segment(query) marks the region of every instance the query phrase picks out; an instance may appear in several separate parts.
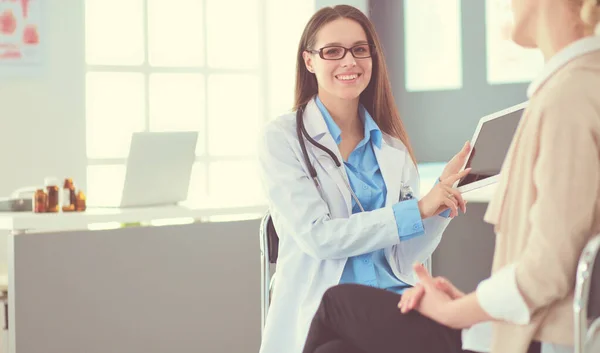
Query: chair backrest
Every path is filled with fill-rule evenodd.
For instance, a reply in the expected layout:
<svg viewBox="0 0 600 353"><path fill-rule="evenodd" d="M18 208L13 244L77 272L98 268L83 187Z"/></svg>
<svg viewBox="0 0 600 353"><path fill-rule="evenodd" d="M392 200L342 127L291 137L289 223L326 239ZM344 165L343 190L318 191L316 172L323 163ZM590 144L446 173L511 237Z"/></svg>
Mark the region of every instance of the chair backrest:
<svg viewBox="0 0 600 353"><path fill-rule="evenodd" d="M593 352L600 352L600 239L598 242L598 246L595 246L595 257L592 269L587 316L589 325L586 335L586 347L590 353Z"/></svg>
<svg viewBox="0 0 600 353"><path fill-rule="evenodd" d="M600 253L597 252L593 269L588 307L588 321L590 325L586 335L586 346L589 352L600 352Z"/></svg>
<svg viewBox="0 0 600 353"><path fill-rule="evenodd" d="M260 227L260 239L261 261L261 335L266 322L268 311L270 304L270 293L272 288L274 277L271 276L271 264L276 264L278 259L279 239L274 227L270 213L267 212L263 218Z"/></svg>
<svg viewBox="0 0 600 353"><path fill-rule="evenodd" d="M586 353L586 347L592 344L596 345L600 339L600 238L600 234L591 239L586 246L581 254L577 270L575 294L573 309L574 309L575 329L575 353Z"/></svg>
<svg viewBox="0 0 600 353"><path fill-rule="evenodd" d="M269 216L267 221L266 228L267 243L269 258L269 263L276 264L278 257L279 242L279 238L273 224L272 218Z"/></svg>
<svg viewBox="0 0 600 353"><path fill-rule="evenodd" d="M260 247L261 253L267 263L276 264L278 259L279 239L278 235L275 229L271 216L268 211L263 217L260 226Z"/></svg>
<svg viewBox="0 0 600 353"><path fill-rule="evenodd" d="M598 241L599 246L595 246L595 256L594 263L592 269L592 274L591 278L590 287L588 307L588 320L595 320L600 318L600 252L600 241Z"/></svg>

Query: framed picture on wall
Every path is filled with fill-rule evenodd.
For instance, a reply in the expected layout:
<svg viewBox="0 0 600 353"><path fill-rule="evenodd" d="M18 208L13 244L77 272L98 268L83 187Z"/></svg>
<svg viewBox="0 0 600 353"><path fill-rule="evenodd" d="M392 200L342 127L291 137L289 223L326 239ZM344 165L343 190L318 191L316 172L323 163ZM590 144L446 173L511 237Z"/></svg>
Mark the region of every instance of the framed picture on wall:
<svg viewBox="0 0 600 353"><path fill-rule="evenodd" d="M0 74L11 74L37 67L42 61L42 56L41 45L42 41L41 24L41 4L42 0L0 0Z"/></svg>
<svg viewBox="0 0 600 353"><path fill-rule="evenodd" d="M514 23L511 5L511 0L486 0L486 31L487 53L487 80L489 84L499 84L522 83L529 82L538 75L542 68L544 63L541 51L534 49L526 49L516 44L512 39L512 32Z"/></svg>

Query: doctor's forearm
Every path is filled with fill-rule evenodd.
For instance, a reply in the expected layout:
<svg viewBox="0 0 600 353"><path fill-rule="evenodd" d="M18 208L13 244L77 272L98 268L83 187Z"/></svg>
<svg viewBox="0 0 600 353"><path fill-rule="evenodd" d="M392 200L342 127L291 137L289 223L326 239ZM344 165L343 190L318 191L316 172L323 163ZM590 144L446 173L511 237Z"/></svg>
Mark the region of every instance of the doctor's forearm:
<svg viewBox="0 0 600 353"><path fill-rule="evenodd" d="M363 254L395 245L399 243L397 227L393 211L389 208L381 208L373 211L355 214L347 218L340 218L332 219L326 216L317 219L309 224L302 224L298 222L291 224L289 232L303 251L309 255L319 260L340 259ZM305 215L301 219L311 219L310 215Z"/></svg>
<svg viewBox="0 0 600 353"><path fill-rule="evenodd" d="M417 200L412 199L400 202L392 206L398 230L398 235L401 241L405 241L424 234L425 232L424 225L418 207Z"/></svg>

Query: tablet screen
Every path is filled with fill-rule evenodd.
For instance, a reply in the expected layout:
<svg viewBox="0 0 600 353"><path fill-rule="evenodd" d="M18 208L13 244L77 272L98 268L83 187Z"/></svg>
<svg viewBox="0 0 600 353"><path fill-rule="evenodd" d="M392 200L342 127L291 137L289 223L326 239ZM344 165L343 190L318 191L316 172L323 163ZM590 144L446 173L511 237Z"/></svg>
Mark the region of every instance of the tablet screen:
<svg viewBox="0 0 600 353"><path fill-rule="evenodd" d="M472 168L471 172L458 183L458 187L473 183L499 174L504 160L507 153L525 107L517 110L483 123L475 141L473 145L473 149L470 155L465 168Z"/></svg>

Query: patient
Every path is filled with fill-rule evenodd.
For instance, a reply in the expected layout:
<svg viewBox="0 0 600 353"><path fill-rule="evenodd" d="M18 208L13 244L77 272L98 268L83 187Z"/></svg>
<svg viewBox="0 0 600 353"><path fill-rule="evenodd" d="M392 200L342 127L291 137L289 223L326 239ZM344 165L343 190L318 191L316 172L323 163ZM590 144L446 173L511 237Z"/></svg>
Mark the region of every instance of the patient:
<svg viewBox="0 0 600 353"><path fill-rule="evenodd" d="M572 307L576 268L579 256L587 241L600 230L600 36L594 35L600 33L600 0L512 0L515 22L513 38L521 46L539 48L545 56L546 64L542 73L528 88L530 100L505 161L496 193L484 219L495 226L496 242L492 276L480 284L475 292L465 295L445 280L432 278L421 265L414 266L420 283L400 296L390 292L357 285L339 285L326 292L311 325L304 353L438 353L473 351L499 353L550 352L573 352L573 322Z"/></svg>

